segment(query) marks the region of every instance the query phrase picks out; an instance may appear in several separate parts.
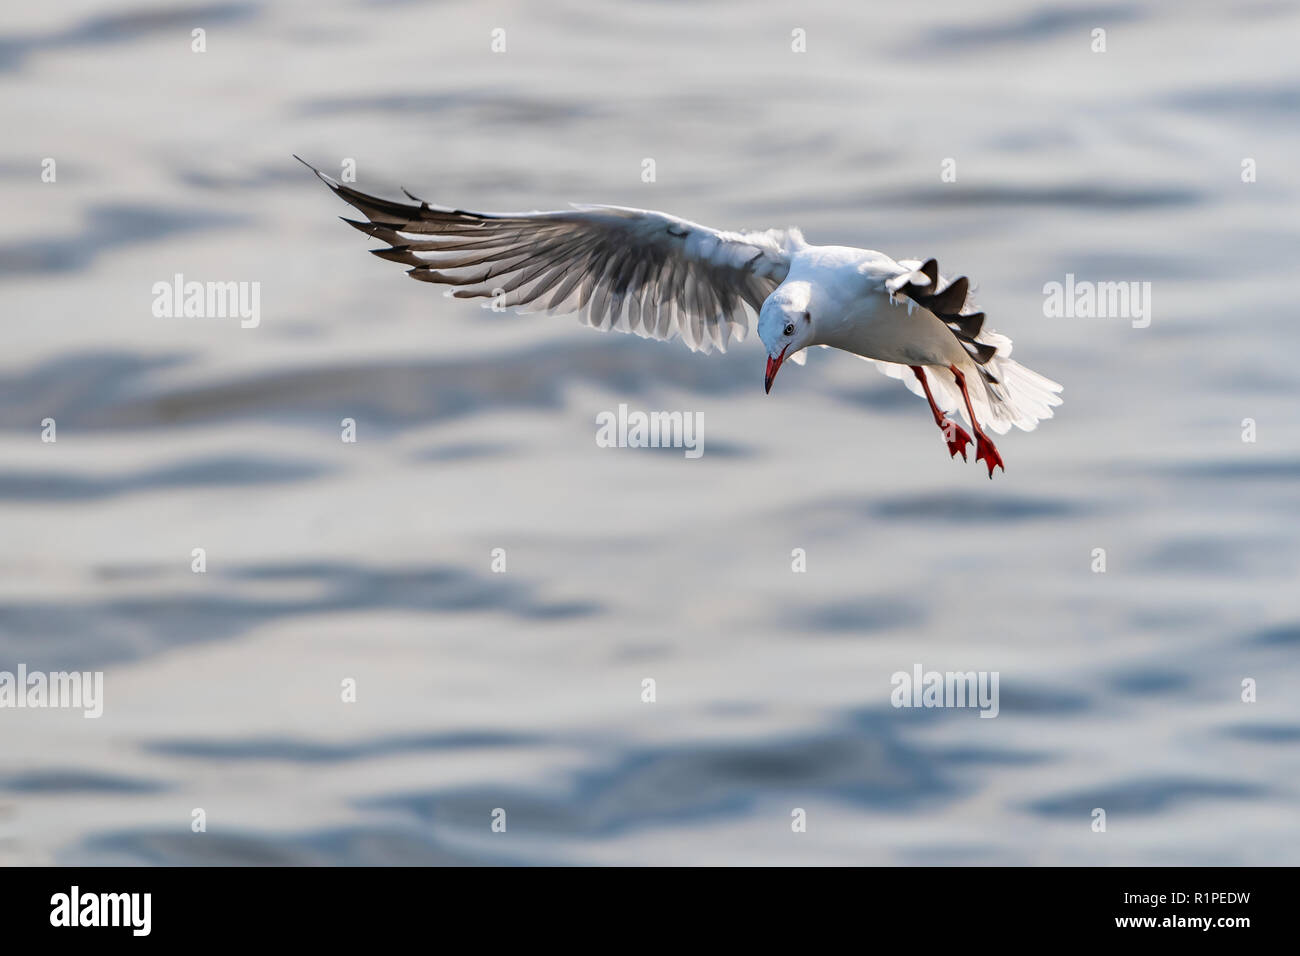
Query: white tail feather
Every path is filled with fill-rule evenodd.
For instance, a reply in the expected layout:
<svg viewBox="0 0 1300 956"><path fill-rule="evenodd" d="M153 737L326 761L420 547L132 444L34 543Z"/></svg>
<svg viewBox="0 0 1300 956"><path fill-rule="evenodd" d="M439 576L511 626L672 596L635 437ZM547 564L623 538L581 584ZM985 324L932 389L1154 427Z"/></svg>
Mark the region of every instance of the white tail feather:
<svg viewBox="0 0 1300 956"><path fill-rule="evenodd" d="M1060 405L1062 386L1010 359L1010 341L996 332L979 337L998 347L998 354L985 366L999 381L999 385L986 382L973 361L964 363L961 369L966 379L971 402L981 427L998 434L1005 434L1013 426L1026 431L1033 431L1039 421L1053 417L1053 408ZM969 423L969 418L954 376L946 369L931 366L924 369L936 403L943 412L956 414ZM901 380L910 391L924 397L924 389L907 366L867 359L889 377Z"/></svg>

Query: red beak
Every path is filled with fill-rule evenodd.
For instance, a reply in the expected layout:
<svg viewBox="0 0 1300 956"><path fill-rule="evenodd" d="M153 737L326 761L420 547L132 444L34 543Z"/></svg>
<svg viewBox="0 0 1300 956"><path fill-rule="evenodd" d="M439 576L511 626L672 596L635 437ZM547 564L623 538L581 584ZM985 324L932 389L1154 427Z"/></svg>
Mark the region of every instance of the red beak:
<svg viewBox="0 0 1300 956"><path fill-rule="evenodd" d="M780 355L774 359L770 356L768 356L764 382L765 393L769 393L774 379L784 360L786 349L783 349Z"/></svg>

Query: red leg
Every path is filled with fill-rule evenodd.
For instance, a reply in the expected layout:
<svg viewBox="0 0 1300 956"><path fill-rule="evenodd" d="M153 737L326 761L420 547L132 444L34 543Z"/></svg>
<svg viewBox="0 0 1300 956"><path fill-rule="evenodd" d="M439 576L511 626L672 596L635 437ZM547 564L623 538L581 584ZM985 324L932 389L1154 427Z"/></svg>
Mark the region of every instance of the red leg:
<svg viewBox="0 0 1300 956"><path fill-rule="evenodd" d="M949 369L954 376L963 396L965 403L976 437L977 461L983 460L987 463L989 477L992 478L994 467L1001 467L1005 473L1005 466L994 444L983 431L977 422L966 386L965 378L962 372L954 366L950 364Z"/></svg>
<svg viewBox="0 0 1300 956"><path fill-rule="evenodd" d="M955 421L946 418L934 401L928 382L921 367L917 366L909 366L921 384L936 424L943 432L951 457L955 457L957 453L961 453L964 461L968 460L965 446L971 443L971 438Z"/></svg>

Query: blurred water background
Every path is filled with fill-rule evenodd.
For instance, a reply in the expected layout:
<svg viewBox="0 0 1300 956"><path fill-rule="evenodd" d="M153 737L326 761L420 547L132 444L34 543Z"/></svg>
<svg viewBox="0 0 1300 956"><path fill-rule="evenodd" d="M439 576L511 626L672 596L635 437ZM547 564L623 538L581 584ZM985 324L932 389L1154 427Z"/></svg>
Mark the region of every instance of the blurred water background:
<svg viewBox="0 0 1300 956"><path fill-rule="evenodd" d="M104 714L0 709L0 863L1300 864L1300 645L1295 295L1300 12L1294 3L625 3L219 2L186 5L69 1L5 7L0 32L0 232L0 668L104 670ZM407 278L334 217L349 211L289 156L295 151L332 173L354 158L360 188L482 210L556 208L571 200L647 206L727 229L801 225L809 239L927 257L975 280L992 325L1014 337L1017 357L1066 385L1057 419L1001 440L1006 475L949 461L922 402L854 357L820 351L762 395L763 351L751 341L722 357L580 328L572 319L496 315ZM890 707L890 677L922 667L1000 672L1000 716ZM595 415L618 406L703 412L705 454L596 447ZM1152 320L1045 318L1042 286L1065 278L1152 282ZM262 322L153 316L154 282L259 281ZM57 421L57 443L39 440L44 418Z"/></svg>

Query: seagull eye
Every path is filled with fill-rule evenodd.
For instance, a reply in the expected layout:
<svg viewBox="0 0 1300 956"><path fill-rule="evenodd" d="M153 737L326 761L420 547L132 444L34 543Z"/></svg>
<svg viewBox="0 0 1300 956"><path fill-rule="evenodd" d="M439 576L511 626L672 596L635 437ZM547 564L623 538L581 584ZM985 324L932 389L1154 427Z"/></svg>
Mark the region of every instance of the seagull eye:
<svg viewBox="0 0 1300 956"><path fill-rule="evenodd" d="M784 331L784 335L789 336L793 335L795 328L793 324L786 324Z"/></svg>

